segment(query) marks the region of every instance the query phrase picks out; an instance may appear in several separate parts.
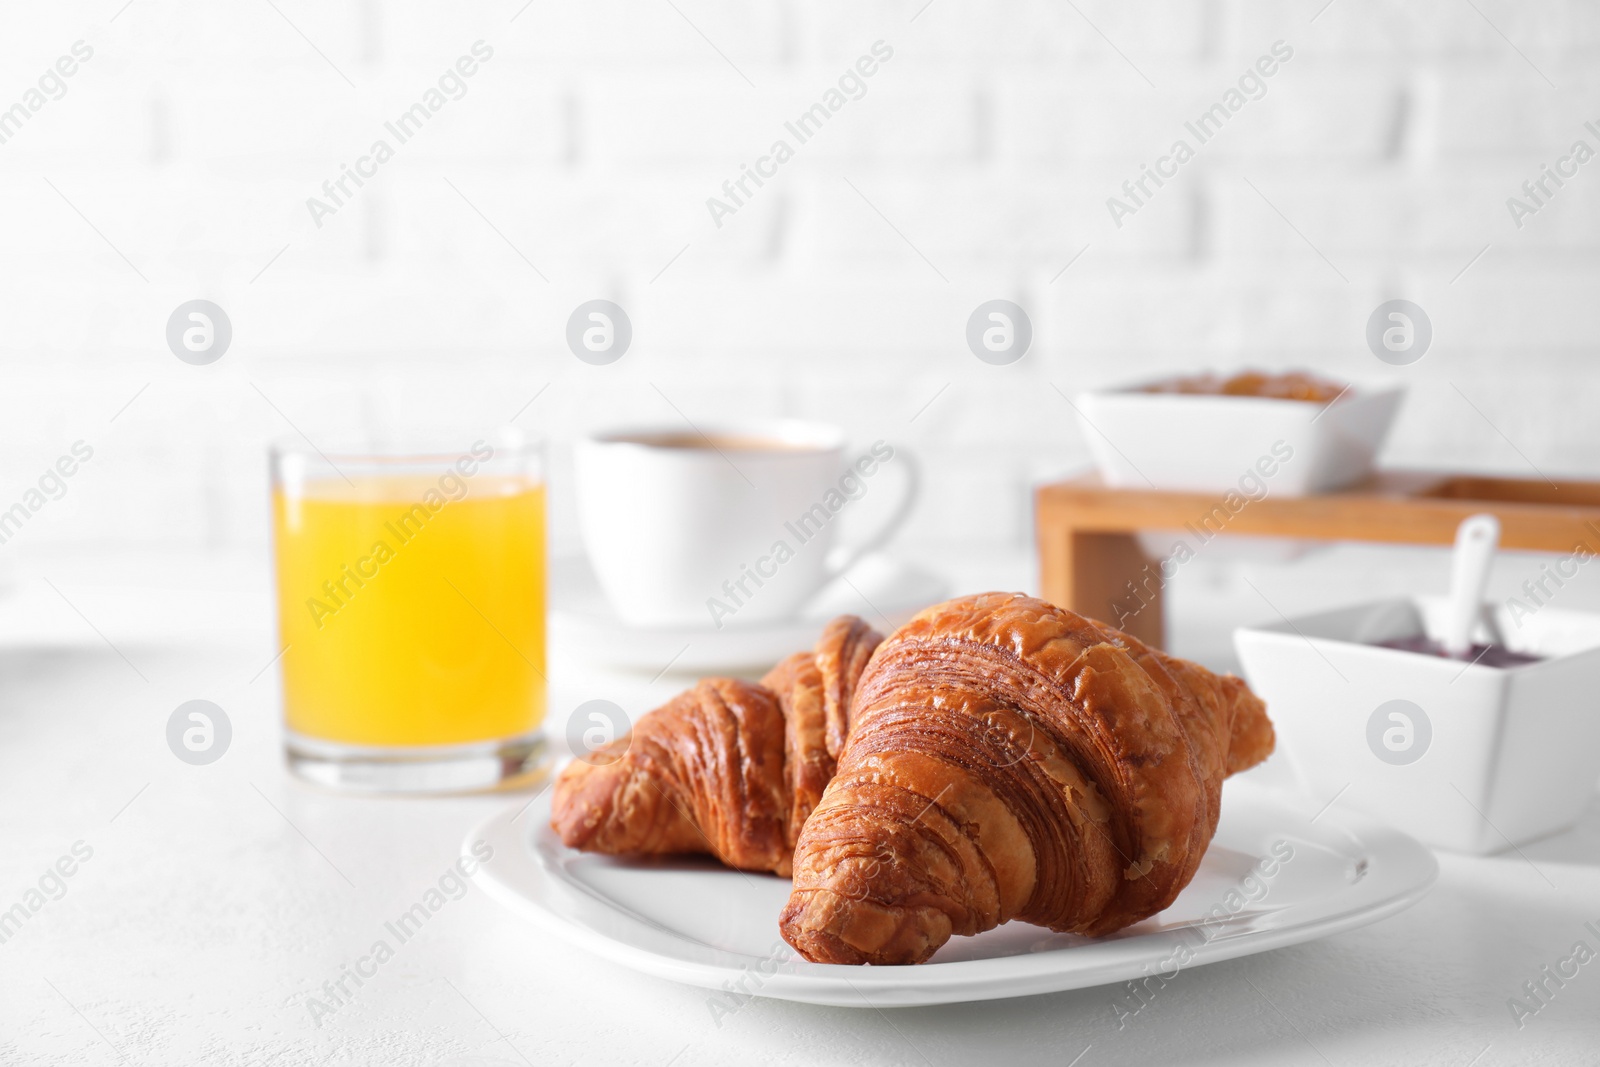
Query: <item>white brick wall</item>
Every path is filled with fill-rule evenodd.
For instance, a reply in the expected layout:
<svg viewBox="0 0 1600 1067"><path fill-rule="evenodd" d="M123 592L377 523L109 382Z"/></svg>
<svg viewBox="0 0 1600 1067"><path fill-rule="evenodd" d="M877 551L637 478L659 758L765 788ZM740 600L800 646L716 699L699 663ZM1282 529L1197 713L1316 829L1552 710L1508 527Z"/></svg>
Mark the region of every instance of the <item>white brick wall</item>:
<svg viewBox="0 0 1600 1067"><path fill-rule="evenodd" d="M1387 453L1390 462L1526 470L1599 474L1600 161L1589 165L1519 231L1505 199L1600 122L1600 8L1571 0L1424 1L1214 0L907 1L673 0L534 1L274 0L278 4L99 0L0 11L0 108L9 107L80 38L96 53L0 151L0 354L8 403L0 420L0 501L12 501L79 436L97 450L67 496L9 546L127 542L249 548L265 540L264 443L289 431L262 391L313 439L339 435L385 404L418 428L460 433L501 422L550 382L519 422L558 441L613 420L672 418L656 387L699 422L734 413L798 414L840 421L861 439L891 438L924 458L929 492L910 536L922 542L1025 543L1028 480L1087 458L1057 391L1170 371L1253 364L1409 381L1413 393ZM1150 204L1115 228L1104 204L1279 38L1296 54ZM495 56L340 212L314 227L304 204L480 38ZM704 206L880 38L895 54L796 157L718 229ZM1423 303L1436 326L1435 350L1409 369L1379 365L1361 339L1370 309L1397 294ZM596 295L621 301L635 324L634 348L615 366L589 367L566 352L561 332L572 307ZM1033 351L1013 367L983 366L966 351L962 328L973 306L997 296L1023 303L1036 325ZM163 344L167 314L195 296L218 301L234 321L233 350L210 368L181 365Z"/></svg>

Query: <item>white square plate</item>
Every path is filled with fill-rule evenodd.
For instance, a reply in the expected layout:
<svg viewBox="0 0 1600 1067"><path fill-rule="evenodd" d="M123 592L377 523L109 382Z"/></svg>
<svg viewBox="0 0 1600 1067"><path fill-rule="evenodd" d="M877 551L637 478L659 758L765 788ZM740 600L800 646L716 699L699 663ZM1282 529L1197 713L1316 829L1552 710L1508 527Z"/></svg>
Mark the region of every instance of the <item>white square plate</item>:
<svg viewBox="0 0 1600 1067"><path fill-rule="evenodd" d="M1418 901L1431 886L1439 870L1432 854L1408 836L1338 810L1310 811L1298 798L1235 781L1226 787L1220 827L1194 880L1167 911L1107 938L1093 940L1014 922L972 938L956 937L923 965L871 967L813 964L800 959L781 939L776 922L789 894L789 880L729 870L708 860L629 861L568 850L549 827L550 795L508 809L477 828L463 844L464 854L480 839L494 851L481 868L479 883L512 911L587 950L637 971L701 987L818 1004L854 1007L914 1006L1026 996L1135 979L1299 943L1375 922Z"/></svg>

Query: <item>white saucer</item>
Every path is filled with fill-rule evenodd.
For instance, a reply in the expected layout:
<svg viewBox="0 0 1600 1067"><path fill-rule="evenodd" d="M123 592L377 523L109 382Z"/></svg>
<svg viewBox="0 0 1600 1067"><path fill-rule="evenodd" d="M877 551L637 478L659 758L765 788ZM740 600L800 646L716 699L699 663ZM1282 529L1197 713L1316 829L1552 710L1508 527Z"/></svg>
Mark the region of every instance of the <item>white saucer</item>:
<svg viewBox="0 0 1600 1067"><path fill-rule="evenodd" d="M1106 939L1091 940L1014 922L972 938L955 938L923 966L855 967L805 963L781 940L776 921L791 889L787 879L732 871L705 859L634 862L575 852L564 847L549 826L550 796L514 806L472 831L462 849L481 839L494 850L478 882L517 915L601 957L645 973L696 986L809 1003L863 1008L968 1002L1055 992L1159 975L1149 983L1169 981L1192 967L1292 945L1375 922L1417 902L1437 878L1438 866L1431 852L1406 835L1335 808L1317 816L1297 798L1242 781L1226 786L1221 824L1198 873L1171 909ZM1293 855L1245 883L1275 847Z"/></svg>
<svg viewBox="0 0 1600 1067"><path fill-rule="evenodd" d="M909 619L915 612L946 597L948 583L931 572L880 553L869 553L817 595L798 617L777 622L739 625L736 618L722 626L648 628L630 627L618 618L604 597L585 558L573 557L551 561L549 614L552 644L561 653L606 666L656 673L668 668L684 673L763 668L813 643L822 625L839 614L856 614L886 634Z"/></svg>

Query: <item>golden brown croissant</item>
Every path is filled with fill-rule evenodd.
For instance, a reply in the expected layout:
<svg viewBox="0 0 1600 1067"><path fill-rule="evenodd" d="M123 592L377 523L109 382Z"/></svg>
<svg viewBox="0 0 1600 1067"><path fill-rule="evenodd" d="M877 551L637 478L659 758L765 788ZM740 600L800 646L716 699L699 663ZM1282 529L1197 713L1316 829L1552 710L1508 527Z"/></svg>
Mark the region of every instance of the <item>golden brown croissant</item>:
<svg viewBox="0 0 1600 1067"><path fill-rule="evenodd" d="M835 770L835 755L849 729L848 716L855 685L881 636L853 615L830 622L812 652L797 653L781 663L756 685L727 678L707 679L641 718L631 733L584 759L570 763L557 779L552 804L552 824L568 847L611 854L708 853L736 868L789 874L795 840Z"/></svg>
<svg viewBox="0 0 1600 1067"><path fill-rule="evenodd" d="M881 644L857 686L851 731L833 779L802 830L794 854L794 889L780 920L781 933L807 960L837 963L919 963L953 936L975 934L1013 919L1083 935L1105 935L1166 908L1192 877L1217 825L1222 778L1262 760L1274 747L1263 703L1242 683L1149 648L1130 636L1030 597L993 593L961 598L926 610Z"/></svg>

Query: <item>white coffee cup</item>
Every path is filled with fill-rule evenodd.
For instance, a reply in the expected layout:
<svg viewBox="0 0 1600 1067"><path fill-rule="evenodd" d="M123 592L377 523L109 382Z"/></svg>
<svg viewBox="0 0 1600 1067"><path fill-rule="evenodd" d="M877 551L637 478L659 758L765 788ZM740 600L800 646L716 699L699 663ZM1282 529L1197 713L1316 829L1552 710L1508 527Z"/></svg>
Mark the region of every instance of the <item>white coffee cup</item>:
<svg viewBox="0 0 1600 1067"><path fill-rule="evenodd" d="M683 426L616 429L577 441L574 454L578 510L582 537L599 584L620 619L632 626L717 628L790 618L827 582L865 553L886 542L906 519L917 495L916 469L908 455L881 440L847 454L845 436L837 427L798 420L773 420L691 428ZM885 492L891 479L900 483L900 499L877 530L861 543L831 555L842 512L867 492ZM883 468L899 466L899 477Z"/></svg>

